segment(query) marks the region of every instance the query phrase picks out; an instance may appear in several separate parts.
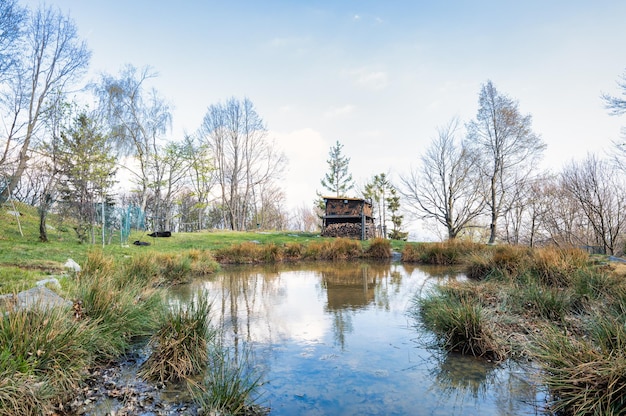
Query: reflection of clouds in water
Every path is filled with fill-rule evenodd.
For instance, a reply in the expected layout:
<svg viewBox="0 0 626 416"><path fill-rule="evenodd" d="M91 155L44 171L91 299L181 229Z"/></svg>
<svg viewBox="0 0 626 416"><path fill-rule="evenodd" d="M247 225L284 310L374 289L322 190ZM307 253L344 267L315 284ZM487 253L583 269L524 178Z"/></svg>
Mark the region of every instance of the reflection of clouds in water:
<svg viewBox="0 0 626 416"><path fill-rule="evenodd" d="M245 340L263 343L283 342L287 340L306 343L321 343L331 324L324 312L324 300L321 295L312 297L310 293L315 293L319 284L319 277L309 274L283 272L279 278L264 279L257 274L254 280L229 279L217 278L210 281L203 281L195 283L205 292L211 294L213 304L214 322L236 333Z"/></svg>
<svg viewBox="0 0 626 416"><path fill-rule="evenodd" d="M272 402L272 413L278 416L296 414L414 414L416 408L424 411L416 414L468 415L477 414L520 415L536 414L537 388L525 381L523 371L514 373L501 366L493 366L472 358L449 355L434 356L426 344L430 333L413 326L408 312L416 294L435 283L459 278L457 272L449 268L431 268L418 265L367 265L343 262L298 270L296 266L275 266L269 271L256 267L241 268L238 272L225 272L177 289L172 302L186 302L203 293L213 301L213 322L224 326L231 336L254 345L256 363L263 369L268 381L263 390Z"/></svg>

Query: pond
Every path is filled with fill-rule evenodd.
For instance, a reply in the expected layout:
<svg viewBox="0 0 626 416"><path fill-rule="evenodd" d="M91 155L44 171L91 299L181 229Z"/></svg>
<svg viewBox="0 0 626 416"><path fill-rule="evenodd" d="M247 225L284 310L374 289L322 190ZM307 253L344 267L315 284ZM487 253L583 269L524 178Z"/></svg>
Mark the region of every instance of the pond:
<svg viewBox="0 0 626 416"><path fill-rule="evenodd" d="M238 348L251 351L251 357L264 382L258 403L271 408L271 415L539 415L546 397L528 371L512 363L498 365L429 348L430 334L421 330L408 312L415 296L424 296L431 285L444 279L464 279L463 275L453 269L426 267L402 264L359 263L324 263L254 267L228 267L216 275L177 288L171 292L171 301L186 303L198 296L208 296L213 304L212 323L223 327L228 341Z"/></svg>

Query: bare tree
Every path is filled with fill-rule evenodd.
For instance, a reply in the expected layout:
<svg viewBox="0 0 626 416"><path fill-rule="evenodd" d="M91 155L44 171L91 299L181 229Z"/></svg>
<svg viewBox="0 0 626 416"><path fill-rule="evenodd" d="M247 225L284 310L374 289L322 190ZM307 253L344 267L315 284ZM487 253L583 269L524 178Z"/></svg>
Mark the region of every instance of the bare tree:
<svg viewBox="0 0 626 416"><path fill-rule="evenodd" d="M291 221L293 229L308 232L313 232L319 229L319 222L315 210L304 203L300 206L295 208Z"/></svg>
<svg viewBox="0 0 626 416"><path fill-rule="evenodd" d="M427 220L433 220L445 227L449 239L454 239L465 229L473 224L476 219L483 214L485 203L484 195L480 183L480 177L477 173L477 161L473 154L463 145L459 136L459 121L454 119L444 127L438 129L438 134L421 158L421 167L400 178L404 188L399 189L406 202L417 211L419 218Z"/></svg>
<svg viewBox="0 0 626 416"><path fill-rule="evenodd" d="M150 208L153 228L163 226L164 216L162 210L162 180L165 174L165 169L161 153L171 126L171 112L168 104L155 89L146 90L146 83L157 75L148 67L139 70L130 64L122 69L117 77L103 74L98 84L93 87L100 100L100 108L109 125L111 138L116 142L117 147L121 154L133 156L139 167L124 166L131 174L138 189L141 210L146 212L148 199L150 195L154 200Z"/></svg>
<svg viewBox="0 0 626 416"><path fill-rule="evenodd" d="M604 93L600 96L605 103L605 107L611 115L620 116L626 113L626 70L620 77L617 83L618 87L621 91L621 96L615 96L610 94ZM622 135L626 137L626 129L622 128Z"/></svg>
<svg viewBox="0 0 626 416"><path fill-rule="evenodd" d="M161 184L162 192L160 201L157 201L158 207L154 210L159 213L162 220L157 226L161 229L170 230L172 217L175 211L174 206L177 198L184 188L191 166L192 160L191 149L185 143L181 144L173 142L169 142L165 147L160 158L161 164L161 177L155 179Z"/></svg>
<svg viewBox="0 0 626 416"><path fill-rule="evenodd" d="M11 195L27 167L32 141L41 120L45 115L50 94L65 90L69 84L83 74L89 63L90 53L84 42L79 39L76 26L70 18L53 9L43 6L29 15L29 23L25 32L24 49L21 60L17 63L18 71L12 80L8 99L4 101L13 115L10 119L10 128L3 148L16 150L10 169L4 169L7 176L4 188L0 192L0 203L5 202ZM9 163L9 153L5 150L1 161L2 165Z"/></svg>
<svg viewBox="0 0 626 416"><path fill-rule="evenodd" d="M197 219L198 229L204 229L206 212L209 206L209 201L213 188L216 184L216 169L213 163L210 150L207 144L203 143L202 139L192 135L185 136L185 144L189 149L190 157L189 176L188 180L193 194L196 198L196 202L190 207L198 213L196 215Z"/></svg>
<svg viewBox="0 0 626 416"><path fill-rule="evenodd" d="M392 190L394 188L388 177L385 173L374 175L374 176L369 183L366 184L363 191L364 198L371 199L375 215L379 220L378 233L382 238L387 238L387 224L386 211L388 204L388 198L391 197Z"/></svg>
<svg viewBox="0 0 626 416"><path fill-rule="evenodd" d="M622 238L621 234L625 225L626 215L626 185L619 174L615 170L614 165L589 154L583 162L573 162L565 168L562 174L562 181L564 189L570 193L578 204L591 227L595 244L602 247L603 251L608 254L614 254L618 248L618 243Z"/></svg>
<svg viewBox="0 0 626 416"><path fill-rule="evenodd" d="M492 82L489 81L481 87L479 98L479 108L476 119L468 123L468 144L476 154L480 154L483 161L481 169L481 173L487 182L487 190L488 196L486 200L491 213L489 243L494 244L496 239L498 218L502 216L506 201L507 194L512 192L520 181L525 181L532 171L535 161L541 156L546 145L531 129L531 116L521 114L518 108L518 103L507 96L498 92Z"/></svg>
<svg viewBox="0 0 626 416"><path fill-rule="evenodd" d="M0 82L11 77L11 73L19 59L18 54L20 51L20 40L23 23L26 17L26 11L18 5L17 0L3 0L0 4Z"/></svg>
<svg viewBox="0 0 626 416"><path fill-rule="evenodd" d="M220 186L223 223L233 230L245 230L251 219L257 217L263 205L263 190L267 188L267 184L278 179L285 167L285 158L267 138L267 131L261 118L256 111L252 102L246 98L242 100L231 98L224 103L214 104L209 107L198 132L199 136L209 148L217 174L217 181Z"/></svg>

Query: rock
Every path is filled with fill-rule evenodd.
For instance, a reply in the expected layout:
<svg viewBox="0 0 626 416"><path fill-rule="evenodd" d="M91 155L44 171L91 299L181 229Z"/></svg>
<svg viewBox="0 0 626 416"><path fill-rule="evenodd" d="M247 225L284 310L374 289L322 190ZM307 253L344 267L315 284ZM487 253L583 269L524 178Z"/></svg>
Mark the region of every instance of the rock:
<svg viewBox="0 0 626 416"><path fill-rule="evenodd" d="M56 307L72 307L72 302L63 298L51 290L44 286L37 286L37 287L21 292L16 295L12 294L0 296L0 306L4 309L11 309L15 310L39 308L44 309Z"/></svg>
<svg viewBox="0 0 626 416"><path fill-rule="evenodd" d="M81 271L81 266L72 259L70 257L64 265L65 268L69 270L77 273Z"/></svg>
<svg viewBox="0 0 626 416"><path fill-rule="evenodd" d="M45 285L50 284L59 290L61 287L60 283L57 278L53 277L49 278L37 281L36 284L38 286L47 286Z"/></svg>

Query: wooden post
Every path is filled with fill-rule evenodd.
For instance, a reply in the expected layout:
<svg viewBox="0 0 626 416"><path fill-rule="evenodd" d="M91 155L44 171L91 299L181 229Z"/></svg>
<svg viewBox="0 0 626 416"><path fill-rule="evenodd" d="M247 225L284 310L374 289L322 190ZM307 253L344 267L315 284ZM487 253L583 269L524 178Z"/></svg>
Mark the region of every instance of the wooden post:
<svg viewBox="0 0 626 416"><path fill-rule="evenodd" d="M361 204L361 239L363 242L366 238L366 230L365 225L366 225L365 221L364 208L365 203L363 201Z"/></svg>

